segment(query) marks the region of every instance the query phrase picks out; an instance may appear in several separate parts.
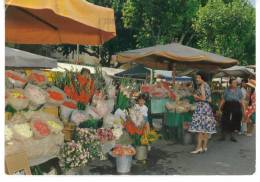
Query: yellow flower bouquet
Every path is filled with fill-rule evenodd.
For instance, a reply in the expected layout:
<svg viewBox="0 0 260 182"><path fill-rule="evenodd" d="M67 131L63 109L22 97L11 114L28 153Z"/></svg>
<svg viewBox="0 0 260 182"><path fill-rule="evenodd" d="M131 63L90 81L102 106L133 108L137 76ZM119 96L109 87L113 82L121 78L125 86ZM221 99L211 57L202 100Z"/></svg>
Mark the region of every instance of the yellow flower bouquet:
<svg viewBox="0 0 260 182"><path fill-rule="evenodd" d="M160 135L154 130L152 130L148 132L144 132L144 133L141 138L141 145L147 145L154 142L160 138Z"/></svg>

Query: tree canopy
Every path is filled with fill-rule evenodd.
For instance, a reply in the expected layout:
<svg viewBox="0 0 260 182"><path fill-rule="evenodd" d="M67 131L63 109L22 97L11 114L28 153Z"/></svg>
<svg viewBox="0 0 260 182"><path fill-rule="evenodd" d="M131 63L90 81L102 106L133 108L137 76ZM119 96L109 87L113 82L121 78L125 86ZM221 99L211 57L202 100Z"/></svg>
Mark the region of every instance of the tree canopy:
<svg viewBox="0 0 260 182"><path fill-rule="evenodd" d="M113 8L115 13L116 26L117 36L99 47L80 46L80 52L86 52L96 56L101 58L101 64L105 66L109 66L112 55L118 52L138 48L153 46L157 44L164 44L176 42L193 47L212 52L233 58L238 59L242 65L251 64L255 64L255 8L250 4L248 0L151 0L147 1L141 0L88 0L97 5ZM76 46L66 45L61 48L65 55L76 50ZM91 53L87 49L92 49Z"/></svg>
<svg viewBox="0 0 260 182"><path fill-rule="evenodd" d="M196 14L196 18L193 19L193 28L197 34L198 38L196 43L198 47L204 50L217 53L229 57L234 58L239 60L241 65L255 64L255 9L248 1L244 0L225 0L227 1L219 0L209 0L205 7L200 7Z"/></svg>

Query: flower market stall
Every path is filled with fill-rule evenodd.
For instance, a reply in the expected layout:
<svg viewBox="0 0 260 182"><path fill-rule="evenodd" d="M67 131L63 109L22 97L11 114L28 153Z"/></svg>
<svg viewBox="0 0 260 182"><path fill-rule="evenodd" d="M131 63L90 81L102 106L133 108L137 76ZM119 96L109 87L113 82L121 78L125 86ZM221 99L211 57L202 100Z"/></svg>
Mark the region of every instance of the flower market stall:
<svg viewBox="0 0 260 182"><path fill-rule="evenodd" d="M6 122L8 126L6 130L6 153L24 149L31 164L34 165L47 160L38 160L51 154L59 157L61 165L64 170L82 165L91 159L99 157L100 149L96 131L90 131L82 132L76 128L81 122L89 120L94 122L88 122L87 125L96 126L96 121L98 121L113 108L112 99L106 103L110 108L104 107L103 103L104 99L101 93L101 89L104 85L100 81L95 82L90 79L86 79L78 73L73 74L69 73L61 74L48 71L30 70L6 70L6 109L7 113ZM65 43L76 44L99 45L116 36L115 30L114 13L113 9L101 7L84 1L76 1L72 4L63 1L47 2L42 0L37 2L29 1L6 1L6 41L10 43L35 44L58 44ZM90 137L94 135L94 139L87 143L77 143L86 136ZM95 101L93 105L88 105L94 96L95 87L99 89L95 94ZM64 160L64 157L69 152L70 156ZM33 158L41 162L31 162ZM18 36L17 31L23 34L23 36ZM58 135L62 136L55 138L47 138L56 136ZM18 140L22 145L15 144ZM41 146L41 148L37 148L34 144ZM77 155L79 150L82 155ZM69 142L63 143L64 139ZM71 161L71 157L76 160ZM74 138L79 135L78 139Z"/></svg>
<svg viewBox="0 0 260 182"><path fill-rule="evenodd" d="M201 69L211 73L215 73L222 68L227 68L237 64L237 60L225 57L215 54L179 44L175 43L170 43L172 44L160 45L117 53L113 58L113 62L118 62L122 64L129 64L133 63L142 64L149 68L172 71L172 84L156 84L148 86L144 86L142 91L148 93L151 97L151 113L165 113L164 122L163 126L166 128L179 128L177 132L169 132L171 133L175 133L176 138L179 140L186 137L182 133L183 129L187 128L188 124L184 121L190 121L192 110L194 110L193 101L191 96L193 92L189 86L179 86L176 81L176 75L185 76L189 74L182 74L196 72L196 70Z"/></svg>
<svg viewBox="0 0 260 182"><path fill-rule="evenodd" d="M69 171L80 167L84 167L89 162L97 160L105 160L111 152L118 164L118 172L123 173L129 172L131 165L131 161L128 168L124 168L126 160L131 158L122 158L123 156L139 154L138 146L142 145L146 148L149 143L154 141L160 137L155 131L150 131L144 132L143 126L144 120L141 114L133 109L135 102L136 95L140 90L134 83L126 79L121 79L118 92L112 78L102 71L100 67L96 67L94 75L83 73L87 69L61 72L47 72L43 70L28 70L24 69L6 70L6 127L5 131L6 151L6 156L21 151L25 151L32 167L45 162L52 158L58 158L60 165L65 175ZM140 128L139 139L135 139L132 132L127 125L131 122L133 127ZM126 149L126 153L122 152Z"/></svg>
<svg viewBox="0 0 260 182"><path fill-rule="evenodd" d="M187 129L188 124L191 120L192 113L194 109L194 101L192 97L193 90L192 81L184 82L180 81L176 82L174 89L170 83L161 81L151 85L143 85L141 89L143 93L147 93L150 97L150 103L149 101L150 109L150 120L154 127L160 130L161 128L165 133L165 138L175 138L178 142L183 142L184 135L183 130Z"/></svg>

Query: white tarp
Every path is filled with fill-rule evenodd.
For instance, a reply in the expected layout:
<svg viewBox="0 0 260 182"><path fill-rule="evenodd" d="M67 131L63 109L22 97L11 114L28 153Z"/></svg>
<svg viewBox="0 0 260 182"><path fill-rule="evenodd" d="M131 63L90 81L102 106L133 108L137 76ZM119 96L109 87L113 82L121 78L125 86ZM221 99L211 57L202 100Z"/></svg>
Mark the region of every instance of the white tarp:
<svg viewBox="0 0 260 182"><path fill-rule="evenodd" d="M235 66L225 69L219 70L221 71L214 76L217 77L223 77L228 76L241 77L245 77L253 75L255 75L255 73L250 69L244 66Z"/></svg>
<svg viewBox="0 0 260 182"><path fill-rule="evenodd" d="M12 48L6 47L5 48L5 66L8 67L12 67L19 68L23 67L36 68L53 68L57 67L57 60L28 52Z"/></svg>
<svg viewBox="0 0 260 182"><path fill-rule="evenodd" d="M57 68L50 69L52 70L50 71L63 72L66 70L75 71L81 71L82 68L85 68L89 69L92 74L96 73L95 72L95 67L89 66L79 65L67 63L58 63ZM112 76L125 70L121 69L111 68L106 67L102 67L102 71L106 72L109 76Z"/></svg>

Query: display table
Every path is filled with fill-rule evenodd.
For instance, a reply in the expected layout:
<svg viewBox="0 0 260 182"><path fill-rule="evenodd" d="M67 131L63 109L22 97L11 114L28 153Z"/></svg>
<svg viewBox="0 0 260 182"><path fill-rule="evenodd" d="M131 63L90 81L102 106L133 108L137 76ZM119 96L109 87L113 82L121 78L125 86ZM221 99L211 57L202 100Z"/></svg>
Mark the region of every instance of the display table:
<svg viewBox="0 0 260 182"><path fill-rule="evenodd" d="M164 118L165 126L171 130L170 133L170 138L174 137L178 142L182 141L183 137L183 123L186 122L191 122L192 118L192 113L189 112L183 113L170 112L166 112Z"/></svg>

